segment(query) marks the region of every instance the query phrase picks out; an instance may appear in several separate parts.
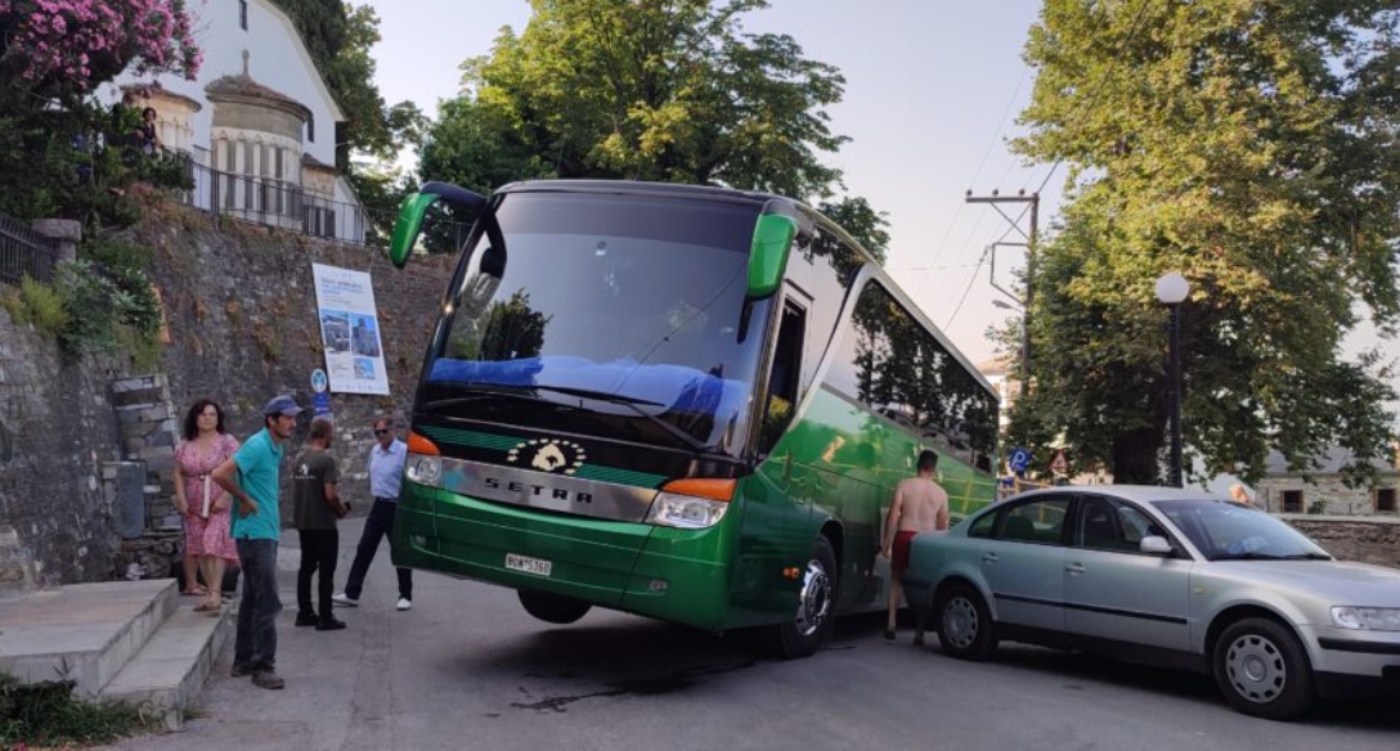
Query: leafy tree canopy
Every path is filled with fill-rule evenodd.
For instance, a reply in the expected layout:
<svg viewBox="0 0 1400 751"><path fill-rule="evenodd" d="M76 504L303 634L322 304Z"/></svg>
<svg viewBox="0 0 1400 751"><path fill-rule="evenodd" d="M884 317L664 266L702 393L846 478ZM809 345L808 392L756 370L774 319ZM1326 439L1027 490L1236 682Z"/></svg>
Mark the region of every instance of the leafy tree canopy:
<svg viewBox="0 0 1400 751"><path fill-rule="evenodd" d="M832 133L824 108L840 101L845 80L833 66L805 58L798 43L788 35L744 33L740 16L767 7L766 0L645 0L531 0L534 16L522 34L503 29L490 55L465 61L462 97L444 104L422 150L420 171L424 179L450 180L482 192L514 180L545 177L627 179L725 185L818 200L830 197L841 184L841 172L820 162L819 155L836 151L848 138ZM880 254L887 243L886 221L862 199L847 199L835 205L854 223L846 228Z"/></svg>
<svg viewBox="0 0 1400 751"><path fill-rule="evenodd" d="M1391 431L1381 403L1392 395L1376 357L1343 363L1339 346L1362 301L1383 332L1394 335L1400 316L1396 279L1400 223L1400 14L1392 0L1213 0L1202 2L1048 0L1026 46L1026 59L1039 69L1032 102L1020 117L1031 133L1015 145L1025 156L1069 167L1064 223L1057 237L1041 247L1032 321L1034 392L1019 404L1013 429L1021 440L1044 441L1063 434L1080 466L1103 464L1121 481L1156 482L1167 414L1165 307L1154 299L1154 280L1167 271L1182 271L1194 285L1182 313L1185 445L1203 457L1207 473L1236 472L1257 480L1270 447L1302 470L1327 447L1338 444L1354 452L1353 480L1369 474L1368 458L1383 456Z"/></svg>
<svg viewBox="0 0 1400 751"><path fill-rule="evenodd" d="M313 59L346 118L336 133L338 168L349 173L353 168L349 157L353 150L384 158L392 157L404 143L416 142L427 122L421 112L411 101L387 106L374 81L376 64L370 49L381 40L378 17L369 5L356 6L337 0L275 0L294 21Z"/></svg>

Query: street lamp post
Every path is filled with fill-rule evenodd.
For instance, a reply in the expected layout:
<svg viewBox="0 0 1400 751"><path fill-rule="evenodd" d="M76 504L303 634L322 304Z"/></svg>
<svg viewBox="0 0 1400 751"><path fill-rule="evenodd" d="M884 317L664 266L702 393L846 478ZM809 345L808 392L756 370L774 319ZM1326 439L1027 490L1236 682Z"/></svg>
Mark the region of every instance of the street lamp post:
<svg viewBox="0 0 1400 751"><path fill-rule="evenodd" d="M1182 462L1181 408L1181 372L1179 346L1179 306L1187 297L1190 291L1190 283L1179 273L1173 272L1160 277L1156 284L1156 295L1159 301L1169 307L1169 407L1170 451L1169 484L1176 487L1183 487Z"/></svg>

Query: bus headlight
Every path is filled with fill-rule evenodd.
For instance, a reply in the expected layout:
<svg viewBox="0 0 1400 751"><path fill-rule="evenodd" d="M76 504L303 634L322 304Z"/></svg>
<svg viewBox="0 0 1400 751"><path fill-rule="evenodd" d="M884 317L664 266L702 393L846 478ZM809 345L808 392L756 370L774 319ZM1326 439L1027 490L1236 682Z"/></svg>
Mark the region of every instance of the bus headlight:
<svg viewBox="0 0 1400 751"><path fill-rule="evenodd" d="M722 520L728 508L728 503L707 499L660 492L652 504L646 518L647 522L656 525L687 529L701 529L713 526Z"/></svg>
<svg viewBox="0 0 1400 751"><path fill-rule="evenodd" d="M415 454L410 454L407 459L405 474L408 479L414 483L430 487L441 488L442 470L441 457Z"/></svg>

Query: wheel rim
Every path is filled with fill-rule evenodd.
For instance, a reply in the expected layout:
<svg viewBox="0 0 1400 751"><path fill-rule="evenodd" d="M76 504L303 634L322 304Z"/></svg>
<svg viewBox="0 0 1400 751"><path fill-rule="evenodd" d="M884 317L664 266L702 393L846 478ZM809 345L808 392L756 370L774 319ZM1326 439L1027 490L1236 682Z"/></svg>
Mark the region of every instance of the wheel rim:
<svg viewBox="0 0 1400 751"><path fill-rule="evenodd" d="M830 577L819 560L810 560L807 565L800 594L800 600L795 621L796 630L803 636L809 636L817 632L825 623L829 616L832 598Z"/></svg>
<svg viewBox="0 0 1400 751"><path fill-rule="evenodd" d="M1253 703L1263 704L1276 700L1286 687L1288 675L1286 662L1280 649L1268 637L1255 633L1241 635L1231 643L1226 654L1225 667L1230 684L1239 696Z"/></svg>
<svg viewBox="0 0 1400 751"><path fill-rule="evenodd" d="M980 618L976 607L967 597L959 595L952 598L945 604L942 616L942 632L955 648L962 650L969 648L976 639L980 628Z"/></svg>

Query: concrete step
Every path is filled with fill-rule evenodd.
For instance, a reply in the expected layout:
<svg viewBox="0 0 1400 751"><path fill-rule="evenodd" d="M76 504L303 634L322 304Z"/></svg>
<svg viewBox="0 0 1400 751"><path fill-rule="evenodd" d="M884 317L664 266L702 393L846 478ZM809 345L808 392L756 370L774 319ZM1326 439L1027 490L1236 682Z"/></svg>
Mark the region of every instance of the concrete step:
<svg viewBox="0 0 1400 751"><path fill-rule="evenodd" d="M6 601L0 609L0 671L7 672L28 683L65 679L75 680L75 693L89 698L97 695L147 642L179 605L178 583L172 579L70 585L30 592Z"/></svg>
<svg viewBox="0 0 1400 751"><path fill-rule="evenodd" d="M196 612L190 607L181 607L153 634L147 644L101 691L100 698L118 701L138 707L150 716L162 716L167 730L178 731L183 727L184 711L193 704L226 641L233 632L235 615L233 608L227 607L217 617Z"/></svg>

